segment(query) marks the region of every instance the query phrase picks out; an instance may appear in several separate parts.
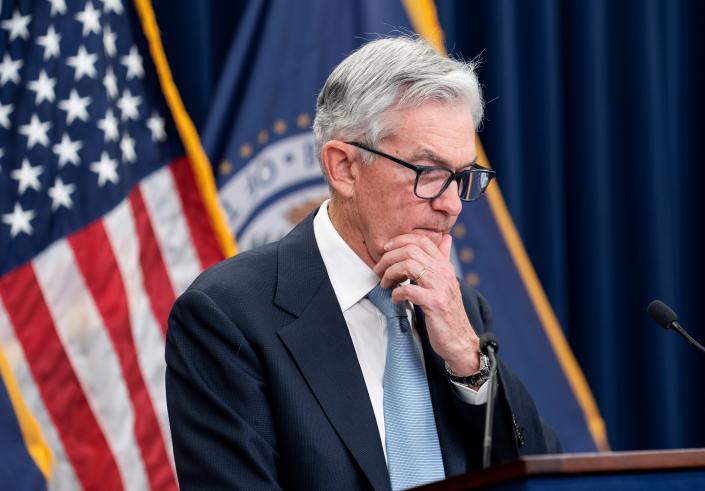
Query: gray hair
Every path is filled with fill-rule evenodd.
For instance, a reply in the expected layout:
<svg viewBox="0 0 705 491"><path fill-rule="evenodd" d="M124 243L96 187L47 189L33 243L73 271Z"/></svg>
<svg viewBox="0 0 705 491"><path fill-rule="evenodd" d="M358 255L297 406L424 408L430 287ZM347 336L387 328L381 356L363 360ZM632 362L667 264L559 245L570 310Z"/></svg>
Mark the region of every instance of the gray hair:
<svg viewBox="0 0 705 491"><path fill-rule="evenodd" d="M476 73L477 62L467 62L440 55L427 41L418 37L402 36L376 40L366 43L343 60L331 73L318 96L313 127L316 154L320 160L322 146L329 140L359 141L375 147L393 132L393 128L388 127L387 117L392 110L418 107L428 102L463 103L469 108L475 129L481 124L484 109L481 90ZM364 161L369 162L374 157L363 152Z"/></svg>

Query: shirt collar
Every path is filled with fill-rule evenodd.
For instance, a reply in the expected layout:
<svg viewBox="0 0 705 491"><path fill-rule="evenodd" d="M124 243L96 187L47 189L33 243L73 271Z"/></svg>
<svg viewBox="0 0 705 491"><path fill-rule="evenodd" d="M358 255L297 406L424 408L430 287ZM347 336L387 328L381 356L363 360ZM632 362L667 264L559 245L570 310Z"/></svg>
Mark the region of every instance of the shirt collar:
<svg viewBox="0 0 705 491"><path fill-rule="evenodd" d="M315 239L337 299L343 312L350 308L366 296L369 291L378 283L379 279L373 271L352 249L339 234L333 225L327 211L328 205L330 200L326 200L320 207L313 224Z"/></svg>

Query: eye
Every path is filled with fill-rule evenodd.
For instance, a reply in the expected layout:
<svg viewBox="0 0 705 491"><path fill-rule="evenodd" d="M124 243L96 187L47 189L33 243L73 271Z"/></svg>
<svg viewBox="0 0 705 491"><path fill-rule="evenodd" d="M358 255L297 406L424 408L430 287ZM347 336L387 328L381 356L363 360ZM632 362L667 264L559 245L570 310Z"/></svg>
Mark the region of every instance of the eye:
<svg viewBox="0 0 705 491"><path fill-rule="evenodd" d="M417 196L424 198L432 198L438 195L443 189L447 181L453 175L449 169L442 167L433 167L431 168L425 168L419 173L416 188Z"/></svg>

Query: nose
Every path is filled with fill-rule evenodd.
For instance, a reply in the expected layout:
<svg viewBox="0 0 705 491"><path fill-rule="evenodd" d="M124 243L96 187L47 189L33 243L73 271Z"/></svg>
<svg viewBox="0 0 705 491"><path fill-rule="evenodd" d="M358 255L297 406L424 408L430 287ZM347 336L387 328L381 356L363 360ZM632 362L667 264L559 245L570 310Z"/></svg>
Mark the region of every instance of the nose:
<svg viewBox="0 0 705 491"><path fill-rule="evenodd" d="M441 211L451 216L458 216L462 209L462 203L459 196L457 182L453 181L442 194L431 201L432 206L434 210Z"/></svg>

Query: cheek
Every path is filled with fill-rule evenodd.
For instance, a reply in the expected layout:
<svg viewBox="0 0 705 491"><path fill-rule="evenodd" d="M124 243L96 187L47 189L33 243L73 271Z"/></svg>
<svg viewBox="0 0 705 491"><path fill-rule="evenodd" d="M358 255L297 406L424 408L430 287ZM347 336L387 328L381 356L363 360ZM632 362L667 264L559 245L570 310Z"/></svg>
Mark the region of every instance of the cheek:
<svg viewBox="0 0 705 491"><path fill-rule="evenodd" d="M410 231L414 228L414 218L416 215L416 210L415 203L399 193L392 193L386 192L378 195L374 198L376 203L375 208L375 224L372 231L376 239L381 242L381 246L392 238Z"/></svg>
<svg viewBox="0 0 705 491"><path fill-rule="evenodd" d="M399 204L393 196L387 190L377 189L371 187L366 190L364 198L358 202L358 207L361 223L363 227L365 239L368 249L374 256L381 255L385 243L398 234L397 231L402 218L399 213Z"/></svg>
<svg viewBox="0 0 705 491"><path fill-rule="evenodd" d="M395 176L396 180L392 180L389 175L377 175L371 171L360 184L356 194L358 212L365 231L366 239L369 248L381 251L384 244L392 238L410 231L414 228L414 217L418 215L420 202L413 193L413 182L409 183L404 181L403 176Z"/></svg>

